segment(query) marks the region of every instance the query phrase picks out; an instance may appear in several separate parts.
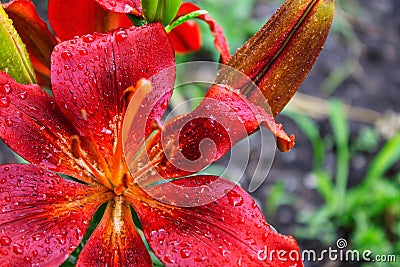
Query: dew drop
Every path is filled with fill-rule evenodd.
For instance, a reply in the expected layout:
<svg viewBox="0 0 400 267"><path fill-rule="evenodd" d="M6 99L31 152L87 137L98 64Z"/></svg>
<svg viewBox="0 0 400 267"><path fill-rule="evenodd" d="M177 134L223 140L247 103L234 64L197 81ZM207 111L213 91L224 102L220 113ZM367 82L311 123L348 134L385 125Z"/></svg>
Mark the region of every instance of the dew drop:
<svg viewBox="0 0 400 267"><path fill-rule="evenodd" d="M39 256L38 255L38 251L37 250L33 250L32 252L32 256L35 257Z"/></svg>
<svg viewBox="0 0 400 267"><path fill-rule="evenodd" d="M65 236L60 234L60 235L55 236L55 240L61 245L64 245L66 242L66 238Z"/></svg>
<svg viewBox="0 0 400 267"><path fill-rule="evenodd" d="M271 225L269 225L270 230L274 232L274 233L278 233L278 231Z"/></svg>
<svg viewBox="0 0 400 267"><path fill-rule="evenodd" d="M88 53L88 52L85 48L81 48L80 50L79 48L79 54L83 56L83 55L87 55Z"/></svg>
<svg viewBox="0 0 400 267"><path fill-rule="evenodd" d="M23 100L26 99L27 95L27 92L22 92L18 94L18 97Z"/></svg>
<svg viewBox="0 0 400 267"><path fill-rule="evenodd" d="M11 119L9 118L5 118L5 122L8 127L12 127L13 125L13 123Z"/></svg>
<svg viewBox="0 0 400 267"><path fill-rule="evenodd" d="M180 253L181 257L184 258L189 258L191 255L191 250L187 248L183 249L180 251Z"/></svg>
<svg viewBox="0 0 400 267"><path fill-rule="evenodd" d="M38 234L34 234L32 237L33 240L36 241L37 241L43 238L45 236L43 234L37 233Z"/></svg>
<svg viewBox="0 0 400 267"><path fill-rule="evenodd" d="M245 219L244 216L239 215L238 218L238 223L240 224L244 224L245 223Z"/></svg>
<svg viewBox="0 0 400 267"><path fill-rule="evenodd" d="M61 57L65 59L70 59L72 56L71 52L67 50L66 50L61 53Z"/></svg>
<svg viewBox="0 0 400 267"><path fill-rule="evenodd" d="M230 206L231 205L235 207L237 206L241 206L244 202L243 197L234 191L233 192L232 190L228 192L227 195Z"/></svg>
<svg viewBox="0 0 400 267"><path fill-rule="evenodd" d="M83 41L87 43L90 43L94 41L95 39L95 37L93 35L89 34L85 35L82 37L82 39Z"/></svg>
<svg viewBox="0 0 400 267"><path fill-rule="evenodd" d="M23 261L27 264L31 263L32 259L31 257L27 256L26 255L23 259Z"/></svg>
<svg viewBox="0 0 400 267"><path fill-rule="evenodd" d="M166 109L168 106L168 101L166 98L166 101L165 99L161 105L161 108L164 109Z"/></svg>
<svg viewBox="0 0 400 267"><path fill-rule="evenodd" d="M232 109L237 112L241 110L241 108L239 107L233 107Z"/></svg>
<svg viewBox="0 0 400 267"><path fill-rule="evenodd" d="M6 178L5 180L4 178L0 180L0 184L5 184L6 182Z"/></svg>
<svg viewBox="0 0 400 267"><path fill-rule="evenodd" d="M10 103L10 100L6 97L4 97L0 99L0 107L9 107Z"/></svg>
<svg viewBox="0 0 400 267"><path fill-rule="evenodd" d="M18 244L14 244L13 247L13 252L18 255L21 255L22 254L24 249L23 246L22 246Z"/></svg>
<svg viewBox="0 0 400 267"><path fill-rule="evenodd" d="M64 66L65 71L66 70L70 70L71 69L70 65L66 64Z"/></svg>
<svg viewBox="0 0 400 267"><path fill-rule="evenodd" d="M83 64L79 63L77 66L77 67L79 70L83 70L84 68Z"/></svg>
<svg viewBox="0 0 400 267"><path fill-rule="evenodd" d="M12 90L9 84L3 84L5 85L1 85L0 88L0 92L7 94L11 93Z"/></svg>
<svg viewBox="0 0 400 267"><path fill-rule="evenodd" d="M175 260L170 257L170 255L166 254L164 257L164 261L167 263L172 263L170 264L175 263Z"/></svg>
<svg viewBox="0 0 400 267"><path fill-rule="evenodd" d="M9 246L11 242L11 238L10 238L7 236L2 236L0 239L0 244L3 246Z"/></svg>
<svg viewBox="0 0 400 267"><path fill-rule="evenodd" d="M124 30L119 30L115 35L115 39L117 42L121 42L125 40L128 36L127 32Z"/></svg>
<svg viewBox="0 0 400 267"><path fill-rule="evenodd" d="M60 69L57 69L56 73L59 74L63 73L62 72L62 69L58 68Z"/></svg>
<svg viewBox="0 0 400 267"><path fill-rule="evenodd" d="M76 228L76 232L75 237L77 240L81 240L83 237L82 230L80 228Z"/></svg>

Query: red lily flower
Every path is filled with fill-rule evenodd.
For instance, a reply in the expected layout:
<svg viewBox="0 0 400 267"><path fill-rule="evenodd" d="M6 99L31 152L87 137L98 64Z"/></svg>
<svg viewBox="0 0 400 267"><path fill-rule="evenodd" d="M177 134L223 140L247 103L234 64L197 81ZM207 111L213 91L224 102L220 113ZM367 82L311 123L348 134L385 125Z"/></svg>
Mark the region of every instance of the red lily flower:
<svg viewBox="0 0 400 267"><path fill-rule="evenodd" d="M39 85L50 87L50 55L52 50L59 40L67 40L74 37L94 32L104 32L121 27L126 28L132 27L134 25L126 15L130 14L141 17L142 13L139 0L110 1L102 0L79 0L73 1L49 0L48 5L48 17L51 25L57 36L55 36L51 33L46 24L39 16L33 3L29 0L13 0L2 5L9 16L13 21L16 28L23 41L26 45L39 80ZM192 21L188 21L173 29L169 34L177 53L187 53L195 51L199 49L201 45L201 40L200 31L196 23ZM198 18L206 21L215 37L215 42L217 50L221 53L223 63L226 63L230 56L227 43L221 27L208 15L202 15ZM183 3L176 18L200 9L196 6L190 3Z"/></svg>
<svg viewBox="0 0 400 267"><path fill-rule="evenodd" d="M300 253L294 239L280 235L270 228L250 196L237 186L219 177L195 176L151 187L151 196L139 186L138 181L153 181L155 171L164 178L180 177L192 172L179 169L167 156L181 149L172 145L160 148L163 134L158 129L146 143L146 153L141 153L140 148L153 130L154 122L161 118L174 86L175 74L173 48L161 24L155 23L143 27L118 30L105 34L95 33L57 44L52 55L51 78L54 98L45 93L39 86L18 84L6 74L0 72L0 137L13 149L33 165L3 165L0 174L0 253L5 267L25 264L54 266L62 263L79 244L94 213L101 204L108 202L103 218L81 252L77 262L78 266L108 265L115 266L152 266L151 259L133 223L130 206L134 208L140 220L144 235L156 255L168 266L220 266L222 262L246 266L302 266L301 259L268 258L265 253L270 250ZM256 130L263 123L273 129L282 142L292 145L292 140L274 124L272 117L228 86L215 85L209 91L200 106L193 112L167 123L162 131L172 138L179 135L182 154L189 159L198 159L200 140L210 138L216 143L216 153L204 159L203 163L215 161L228 151L235 142ZM135 171L130 173L123 154L122 123L131 94L139 87L142 78L151 80L151 91L133 96L135 107L132 123L136 128L128 129L127 152L130 165ZM177 188L188 190L190 202L196 203L201 199L210 199L209 203L201 206L184 207L158 201L154 196L162 197L166 194L176 203L186 196L178 194ZM229 120L231 132L222 131L210 116L198 119L200 114L209 114L210 110L216 116L221 116ZM212 191L222 192L224 196L213 200L213 193L200 190L205 185L213 185ZM151 168L138 164L145 154L152 164ZM73 177L78 181L62 179L57 172ZM181 126L186 118L192 121L191 127ZM245 132L235 131L238 123L245 128ZM143 125L143 137L136 125ZM163 72L162 79L152 77ZM139 154L135 159L128 155Z"/></svg>

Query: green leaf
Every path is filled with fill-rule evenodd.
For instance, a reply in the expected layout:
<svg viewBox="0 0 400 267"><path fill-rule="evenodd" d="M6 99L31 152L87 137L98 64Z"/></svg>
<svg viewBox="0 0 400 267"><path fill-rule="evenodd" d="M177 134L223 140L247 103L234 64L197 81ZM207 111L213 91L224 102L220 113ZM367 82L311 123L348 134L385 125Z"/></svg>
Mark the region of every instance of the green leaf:
<svg viewBox="0 0 400 267"><path fill-rule="evenodd" d="M37 83L36 78L34 72L33 66L29 58L29 55L24 44L19 36L12 23L13 23L8 17L8 16L0 4L0 70L8 74L12 77L18 82L24 84L28 84Z"/></svg>
<svg viewBox="0 0 400 267"><path fill-rule="evenodd" d="M310 141L312 145L314 155L314 159L313 166L314 170L322 170L325 152L324 143L320 135L319 127L313 120L306 116L296 112L286 110L282 112L287 117L291 118L302 131Z"/></svg>
<svg viewBox="0 0 400 267"><path fill-rule="evenodd" d="M205 15L209 13L205 10L197 10L190 13L180 17L172 23L169 25L165 27L165 31L169 33L173 29L178 26L186 22L187 21L197 17L201 15Z"/></svg>
<svg viewBox="0 0 400 267"><path fill-rule="evenodd" d="M341 213L345 203L344 202L345 198L348 179L349 170L350 155L348 141L349 143L349 130L347 122L343 105L340 101L336 100L332 100L330 103L330 117L329 117L332 128L337 150L337 154L336 156L337 160L336 181L336 188L335 188L337 200L337 210L339 214Z"/></svg>
<svg viewBox="0 0 400 267"><path fill-rule="evenodd" d="M327 173L326 172L321 170L313 171L316 178L317 183L316 184L316 188L320 195L322 196L326 203L327 204L325 205L330 207L334 205L336 201L335 190L334 192L334 187L331 176Z"/></svg>
<svg viewBox="0 0 400 267"><path fill-rule="evenodd" d="M367 183L371 183L382 177L389 168L394 164L400 160L400 132L395 135L395 136L388 140L384 146L375 158L368 169L365 179Z"/></svg>

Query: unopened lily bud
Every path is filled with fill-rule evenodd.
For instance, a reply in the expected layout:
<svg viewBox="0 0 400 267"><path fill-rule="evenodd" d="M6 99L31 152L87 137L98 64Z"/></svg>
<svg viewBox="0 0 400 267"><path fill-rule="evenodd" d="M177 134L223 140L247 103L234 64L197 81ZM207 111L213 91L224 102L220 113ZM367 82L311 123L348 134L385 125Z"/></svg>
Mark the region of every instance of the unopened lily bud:
<svg viewBox="0 0 400 267"><path fill-rule="evenodd" d="M334 12L334 0L288 0L259 31L236 52L228 63L228 65L246 74L261 90L268 102L274 117L280 112L292 97L310 71L322 48L329 32ZM228 73L221 73L218 79L224 83L232 83L235 79ZM255 96L250 89L243 85L242 93L250 99Z"/></svg>
<svg viewBox="0 0 400 267"><path fill-rule="evenodd" d="M147 22L152 22L161 21L164 26L168 25L175 17L177 13L182 2L182 0L142 0L141 2L143 14Z"/></svg>

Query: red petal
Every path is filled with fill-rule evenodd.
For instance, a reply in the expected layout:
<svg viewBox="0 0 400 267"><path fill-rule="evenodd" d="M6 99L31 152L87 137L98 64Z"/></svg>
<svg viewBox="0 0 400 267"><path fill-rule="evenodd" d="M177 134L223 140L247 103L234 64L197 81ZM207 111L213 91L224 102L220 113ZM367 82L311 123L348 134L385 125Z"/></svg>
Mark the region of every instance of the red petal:
<svg viewBox="0 0 400 267"><path fill-rule="evenodd" d="M156 255L168 266L294 266L303 266L297 244L293 238L280 235L270 228L254 201L244 190L230 182L219 177L199 176L176 181L171 183L155 186L153 192L183 200L186 197L173 190L181 187L190 188L192 193L187 199L192 202L207 199L211 200L216 192L228 192L223 197L208 204L200 206L183 207L179 206L172 206L150 199L145 195L139 196L138 192L127 191L124 195L134 207L141 221L145 236ZM209 185L216 182L212 190L203 190ZM278 258L276 251L284 251L283 257Z"/></svg>
<svg viewBox="0 0 400 267"><path fill-rule="evenodd" d="M99 188L90 187L71 181L62 179L52 172L30 165L3 165L0 174L0 251L3 266L25 266L30 265L56 266L62 263L79 244L94 213L100 204L106 201L112 196L112 192L108 191L103 187Z"/></svg>
<svg viewBox="0 0 400 267"><path fill-rule="evenodd" d="M110 6L106 1L102 1L88 0L62 1L64 0L49 0L48 9L49 22L59 38L63 40L71 39L75 36L79 36L95 32L103 32L120 27L131 27L133 24L126 15L113 13L106 10L100 5ZM122 5L118 3L118 8Z"/></svg>
<svg viewBox="0 0 400 267"><path fill-rule="evenodd" d="M37 74L42 81L42 85L49 86L50 70L50 56L53 49L58 42L49 30L46 23L40 18L33 3L29 0L15 0L2 5L9 16L13 21L13 24L24 43L26 45Z"/></svg>
<svg viewBox="0 0 400 267"><path fill-rule="evenodd" d="M8 75L0 72L0 136L12 149L27 160L33 163L57 172L61 172L70 175L87 182L92 182L90 175L70 153L71 143L70 137L75 134L65 117L60 111L52 98L37 85L22 85L17 83Z"/></svg>
<svg viewBox="0 0 400 267"><path fill-rule="evenodd" d="M133 14L137 16L141 16L142 12L140 0L96 0L97 3L103 7L111 11L119 13L129 13Z"/></svg>
<svg viewBox="0 0 400 267"><path fill-rule="evenodd" d="M169 33L169 37L174 47L175 52L180 53L188 53L196 51L201 48L201 34L200 29L197 23L193 21L188 21L176 27Z"/></svg>
<svg viewBox="0 0 400 267"><path fill-rule="evenodd" d="M147 151L143 151L138 158L131 163L131 158L126 158L132 172L142 172L142 166L153 166L162 177L171 178L197 172L223 156L236 143L258 129L261 124L265 124L289 150L294 144L294 136L288 137L280 125L275 123L273 117L261 108L248 102L244 97L223 86L212 86L206 96L197 109L193 112L168 122L162 131L152 136L147 145ZM159 175L154 175L154 169L150 169L150 177L144 176L137 181L143 186L160 179Z"/></svg>
<svg viewBox="0 0 400 267"><path fill-rule="evenodd" d="M77 35L81 35L97 31L103 31L104 27L105 11L93 0L76 0L72 1L56 0L49 0L48 5L48 18L51 25L57 36L62 40L70 39Z"/></svg>
<svg viewBox="0 0 400 267"><path fill-rule="evenodd" d="M222 63L226 63L229 61L230 57L229 47L225 38L222 27L218 25L214 19L211 16L207 15L201 15L197 17L197 18L202 20L206 22L209 26L212 33L214 37L214 44L217 50L220 52L221 56ZM195 11L200 10L200 8L192 3L186 2L181 5L181 6L176 17L182 16L192 12ZM190 34L190 36L185 38L190 38L191 36Z"/></svg>
<svg viewBox="0 0 400 267"><path fill-rule="evenodd" d="M139 267L152 266L152 262L149 254L142 240L137 231L133 222L129 204L120 197L116 197L109 202L102 219L81 252L78 259L77 266L137 266Z"/></svg>
<svg viewBox="0 0 400 267"><path fill-rule="evenodd" d="M124 28L128 28L134 26L133 22L131 21L127 15L118 13L107 12L107 17L105 23L105 29L103 30L108 31L114 29L120 28L120 27Z"/></svg>
<svg viewBox="0 0 400 267"><path fill-rule="evenodd" d="M142 78L149 78L165 69L170 68L171 72L169 76L162 75L158 78L153 80L153 89L143 103L138 113L142 115L146 111L149 124L146 130L150 131L152 121L161 117L166 107L160 104L168 100L172 92L175 77L174 60L174 52L166 34L161 24L157 23L141 27L128 29L122 29L106 34L91 34L59 44L54 50L52 57L53 62L51 75L55 99L65 115L79 131L80 135L88 138L98 143L100 151L111 164L110 158L113 154L119 133L122 113L126 106L123 93L129 86L135 86L138 80ZM142 131L136 131L144 136L144 126ZM149 107L154 107L148 112Z"/></svg>

